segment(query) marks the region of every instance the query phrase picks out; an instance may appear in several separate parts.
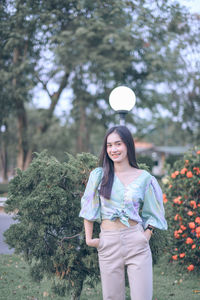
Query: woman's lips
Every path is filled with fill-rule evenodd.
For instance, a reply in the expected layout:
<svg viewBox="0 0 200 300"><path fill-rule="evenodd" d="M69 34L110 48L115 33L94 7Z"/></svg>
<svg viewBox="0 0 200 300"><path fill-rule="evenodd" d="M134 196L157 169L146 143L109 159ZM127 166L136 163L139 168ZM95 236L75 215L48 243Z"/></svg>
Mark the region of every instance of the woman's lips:
<svg viewBox="0 0 200 300"><path fill-rule="evenodd" d="M112 157L115 158L119 157L120 154L113 154Z"/></svg>

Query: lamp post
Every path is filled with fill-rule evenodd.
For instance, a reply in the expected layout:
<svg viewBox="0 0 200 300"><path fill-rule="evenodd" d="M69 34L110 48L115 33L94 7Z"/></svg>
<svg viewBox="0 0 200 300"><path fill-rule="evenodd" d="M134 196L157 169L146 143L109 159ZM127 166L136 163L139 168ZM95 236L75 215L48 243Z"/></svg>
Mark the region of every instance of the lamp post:
<svg viewBox="0 0 200 300"><path fill-rule="evenodd" d="M134 105L135 105L136 99L134 92L129 88L125 86L120 86L112 90L109 97L109 102L112 109L118 113L119 113L120 119L120 125L125 125L125 117L128 112L133 109Z"/></svg>

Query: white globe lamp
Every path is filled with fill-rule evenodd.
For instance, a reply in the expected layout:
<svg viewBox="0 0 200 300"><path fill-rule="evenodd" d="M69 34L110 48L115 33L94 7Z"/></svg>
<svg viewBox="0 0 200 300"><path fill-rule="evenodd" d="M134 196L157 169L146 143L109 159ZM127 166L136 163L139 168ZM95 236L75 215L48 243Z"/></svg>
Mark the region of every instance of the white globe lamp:
<svg viewBox="0 0 200 300"><path fill-rule="evenodd" d="M112 90L109 97L109 102L112 109L118 113L119 113L120 117L120 125L124 125L125 123L125 117L128 112L133 109L134 106L136 101L135 93L129 88L125 86L119 86Z"/></svg>

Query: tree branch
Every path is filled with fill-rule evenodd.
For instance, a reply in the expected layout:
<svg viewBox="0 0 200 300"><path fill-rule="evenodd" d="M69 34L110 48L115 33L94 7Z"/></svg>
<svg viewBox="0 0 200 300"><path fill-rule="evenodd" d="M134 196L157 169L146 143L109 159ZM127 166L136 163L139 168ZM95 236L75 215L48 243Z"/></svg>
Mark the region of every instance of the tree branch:
<svg viewBox="0 0 200 300"><path fill-rule="evenodd" d="M46 83L42 80L40 78L36 73L36 77L38 81L42 84L43 88L47 93L50 99L51 99L52 96L49 91L47 87L48 80Z"/></svg>
<svg viewBox="0 0 200 300"><path fill-rule="evenodd" d="M60 98L60 96L63 90L66 86L68 82L69 73L65 73L61 81L61 83L57 91L58 92L53 93L53 95L51 97L51 104L50 104L48 116L51 118L55 109L56 106Z"/></svg>

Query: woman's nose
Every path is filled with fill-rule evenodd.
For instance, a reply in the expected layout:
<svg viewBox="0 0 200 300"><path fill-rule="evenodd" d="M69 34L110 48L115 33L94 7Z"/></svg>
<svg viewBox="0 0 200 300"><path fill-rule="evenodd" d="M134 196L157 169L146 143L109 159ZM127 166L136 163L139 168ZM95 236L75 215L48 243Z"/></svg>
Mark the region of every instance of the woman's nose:
<svg viewBox="0 0 200 300"><path fill-rule="evenodd" d="M113 151L111 152L116 152L117 151L117 147L115 146L113 146L111 150Z"/></svg>

